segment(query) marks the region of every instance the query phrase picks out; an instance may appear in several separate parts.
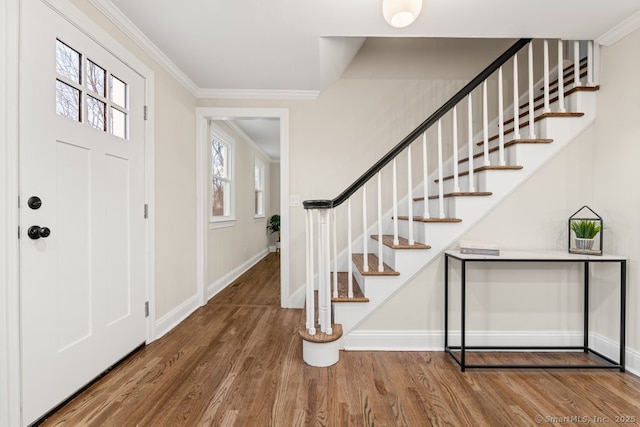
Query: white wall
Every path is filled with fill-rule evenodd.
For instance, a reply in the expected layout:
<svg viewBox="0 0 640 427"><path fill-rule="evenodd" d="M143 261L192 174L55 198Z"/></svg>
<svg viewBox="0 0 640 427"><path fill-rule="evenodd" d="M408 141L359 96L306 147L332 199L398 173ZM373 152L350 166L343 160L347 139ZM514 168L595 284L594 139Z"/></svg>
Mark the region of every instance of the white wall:
<svg viewBox="0 0 640 427"><path fill-rule="evenodd" d="M256 157L264 163L265 167L266 190L265 199L266 203L265 212L269 212L270 171L268 159L251 145L237 132L224 121L215 121L215 125L234 140L235 146L234 176L235 210L236 221L232 227L208 229L208 285L217 284L216 288L227 285L224 279L228 274L266 251L268 246L268 237L266 227L267 215L259 218L254 218L254 166ZM206 188L211 190L211 186L207 184Z"/></svg>

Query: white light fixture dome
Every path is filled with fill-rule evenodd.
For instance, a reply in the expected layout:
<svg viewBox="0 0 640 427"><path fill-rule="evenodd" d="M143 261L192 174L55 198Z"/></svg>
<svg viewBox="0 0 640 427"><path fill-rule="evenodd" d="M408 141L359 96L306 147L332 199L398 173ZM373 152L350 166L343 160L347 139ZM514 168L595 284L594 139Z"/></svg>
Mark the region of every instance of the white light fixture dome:
<svg viewBox="0 0 640 427"><path fill-rule="evenodd" d="M385 20L392 26L396 28L403 28L408 26L413 23L420 13L422 8L423 0L383 0L382 5L382 10Z"/></svg>

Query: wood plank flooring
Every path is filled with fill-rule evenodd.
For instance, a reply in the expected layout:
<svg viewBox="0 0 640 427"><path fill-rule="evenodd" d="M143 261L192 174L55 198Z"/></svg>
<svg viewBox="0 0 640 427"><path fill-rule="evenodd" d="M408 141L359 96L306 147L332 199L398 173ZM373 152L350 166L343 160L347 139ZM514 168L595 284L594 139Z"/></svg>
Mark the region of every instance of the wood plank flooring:
<svg viewBox="0 0 640 427"><path fill-rule="evenodd" d="M301 352L301 340L296 332L302 323L302 310L279 309L279 258L271 254L164 337L137 352L44 422L48 426L393 426L500 426L575 425L579 419L595 422L600 417L600 425L637 425L640 421L640 379L632 374L607 371L531 370L472 370L462 373L450 357L442 352L341 352L339 363L329 368L313 368L303 364Z"/></svg>

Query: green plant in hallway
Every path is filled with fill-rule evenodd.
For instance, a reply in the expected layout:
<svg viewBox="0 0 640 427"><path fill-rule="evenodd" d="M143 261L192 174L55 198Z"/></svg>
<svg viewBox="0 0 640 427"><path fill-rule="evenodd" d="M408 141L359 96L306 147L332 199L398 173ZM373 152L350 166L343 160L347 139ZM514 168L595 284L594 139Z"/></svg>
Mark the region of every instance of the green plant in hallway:
<svg viewBox="0 0 640 427"><path fill-rule="evenodd" d="M269 232L269 234L272 234L277 233L277 236L276 247L278 251L280 247L280 215L278 214L273 214L269 219L268 223L266 227Z"/></svg>

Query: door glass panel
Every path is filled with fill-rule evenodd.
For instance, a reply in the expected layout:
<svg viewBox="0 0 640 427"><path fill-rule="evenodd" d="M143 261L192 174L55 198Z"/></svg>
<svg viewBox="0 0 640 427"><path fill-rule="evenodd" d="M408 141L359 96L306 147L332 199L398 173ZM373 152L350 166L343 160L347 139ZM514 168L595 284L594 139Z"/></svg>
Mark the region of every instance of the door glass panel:
<svg viewBox="0 0 640 427"><path fill-rule="evenodd" d="M76 121L80 121L80 99L81 91L59 80L56 80L56 112L60 115L70 118Z"/></svg>
<svg viewBox="0 0 640 427"><path fill-rule="evenodd" d="M56 40L56 69L57 73L75 83L79 84L81 75L80 70L81 70L80 63L80 53L71 48L59 40Z"/></svg>
<svg viewBox="0 0 640 427"><path fill-rule="evenodd" d="M123 108L127 108L126 101L126 83L114 76L111 76L111 102L114 104L119 106Z"/></svg>
<svg viewBox="0 0 640 427"><path fill-rule="evenodd" d="M105 93L106 85L105 86L106 79L106 71L102 68L93 62L89 60L87 62L87 85L88 89L102 97L106 97L106 91Z"/></svg>
<svg viewBox="0 0 640 427"><path fill-rule="evenodd" d="M87 123L92 127L106 131L106 122L105 118L106 112L106 104L99 100L90 96L87 96Z"/></svg>
<svg viewBox="0 0 640 427"><path fill-rule="evenodd" d="M126 114L112 107L111 108L111 133L115 136L126 139Z"/></svg>

